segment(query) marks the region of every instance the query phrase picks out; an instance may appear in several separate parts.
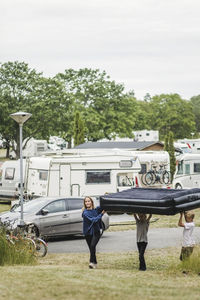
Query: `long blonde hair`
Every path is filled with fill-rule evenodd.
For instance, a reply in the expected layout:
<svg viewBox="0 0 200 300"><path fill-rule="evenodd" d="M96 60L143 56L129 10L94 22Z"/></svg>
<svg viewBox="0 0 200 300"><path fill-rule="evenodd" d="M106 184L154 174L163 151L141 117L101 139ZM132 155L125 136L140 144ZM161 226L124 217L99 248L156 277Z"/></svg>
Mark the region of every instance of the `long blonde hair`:
<svg viewBox="0 0 200 300"><path fill-rule="evenodd" d="M87 199L91 199L90 200L92 204L92 209L94 209L94 202L92 198L88 196L87 195L84 199L84 205L82 209L82 210L87 209L87 208L85 204L85 200Z"/></svg>

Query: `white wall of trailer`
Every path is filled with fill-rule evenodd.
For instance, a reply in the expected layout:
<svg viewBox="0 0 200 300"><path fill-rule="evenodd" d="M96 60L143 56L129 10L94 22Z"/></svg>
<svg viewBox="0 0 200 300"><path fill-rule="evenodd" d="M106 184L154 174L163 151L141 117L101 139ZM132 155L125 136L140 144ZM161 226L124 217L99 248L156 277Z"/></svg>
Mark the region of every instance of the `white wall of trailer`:
<svg viewBox="0 0 200 300"><path fill-rule="evenodd" d="M196 152L196 154L200 154L200 139L181 139L183 140L178 140L179 143L185 143L187 144L189 148L191 153L195 154Z"/></svg>
<svg viewBox="0 0 200 300"><path fill-rule="evenodd" d="M18 195L19 193L20 173L20 160L17 160L13 161L6 161L1 165L0 170L0 175L1 173L0 180L0 199L4 200L8 199L9 200L15 199ZM23 160L23 177L25 173L26 163L26 162L27 161Z"/></svg>
<svg viewBox="0 0 200 300"><path fill-rule="evenodd" d="M144 187L144 183L143 185L141 178L142 174L147 172L151 169L153 165L158 167L156 168L159 169L162 164L166 170L170 172L170 161L168 152L164 151L135 151L131 150L113 149L106 150L94 149L66 149L66 150L59 154L52 156L56 158L58 156L62 157L66 157L72 155L76 156L79 155L93 155L100 156L104 154L104 155L108 155L109 152L117 154L126 155L132 155L132 157L138 157L139 160L141 164L141 170L138 175L137 177L138 179L138 183L139 187ZM152 185L152 187L166 187L166 184L157 182Z"/></svg>
<svg viewBox="0 0 200 300"><path fill-rule="evenodd" d="M99 156L95 154L91 155L77 155L62 157L35 157L29 159L26 177L26 189L29 194L33 193L37 196L68 196L101 195L105 193L117 192L119 190L126 189L134 186L135 177L141 169L140 163L137 157L133 157L132 154L127 153L123 154L114 152L104 153Z"/></svg>
<svg viewBox="0 0 200 300"><path fill-rule="evenodd" d="M180 189L196 188L200 188L200 154L186 153L177 157L177 161L176 170L174 177L173 184L173 188Z"/></svg>

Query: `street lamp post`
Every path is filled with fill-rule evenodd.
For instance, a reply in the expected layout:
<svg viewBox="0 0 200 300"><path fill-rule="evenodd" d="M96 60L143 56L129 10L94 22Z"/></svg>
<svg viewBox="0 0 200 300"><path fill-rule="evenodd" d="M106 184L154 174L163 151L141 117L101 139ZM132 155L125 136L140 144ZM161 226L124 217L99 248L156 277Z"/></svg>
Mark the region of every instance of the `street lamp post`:
<svg viewBox="0 0 200 300"><path fill-rule="evenodd" d="M21 212L20 225L22 226L24 225L23 212L23 165L22 148L22 129L23 125L32 115L32 114L24 112L17 112L9 115L14 120L19 124L19 128L20 146L20 200Z"/></svg>

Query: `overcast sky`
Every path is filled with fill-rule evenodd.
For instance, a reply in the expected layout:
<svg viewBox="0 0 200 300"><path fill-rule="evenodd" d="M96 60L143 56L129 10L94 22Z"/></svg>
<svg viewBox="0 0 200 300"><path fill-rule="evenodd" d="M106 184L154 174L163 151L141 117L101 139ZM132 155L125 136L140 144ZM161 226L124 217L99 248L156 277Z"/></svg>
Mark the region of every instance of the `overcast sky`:
<svg viewBox="0 0 200 300"><path fill-rule="evenodd" d="M137 98L142 99L147 92L153 95L163 93L179 93L183 98L188 99L193 96L200 94L200 4L200 0L0 0L0 62L15 61L26 61L30 67L42 72L47 76L53 76L69 68L77 69L86 67L104 70L118 83L123 83L126 91L134 90Z"/></svg>

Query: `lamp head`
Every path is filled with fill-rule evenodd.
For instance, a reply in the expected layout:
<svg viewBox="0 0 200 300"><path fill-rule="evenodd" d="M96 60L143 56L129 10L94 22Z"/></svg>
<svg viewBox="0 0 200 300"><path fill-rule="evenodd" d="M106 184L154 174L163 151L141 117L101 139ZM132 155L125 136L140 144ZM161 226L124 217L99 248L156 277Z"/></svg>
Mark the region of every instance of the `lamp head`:
<svg viewBox="0 0 200 300"><path fill-rule="evenodd" d="M24 123L32 116L32 114L24 112L15 112L17 113L10 114L10 117L17 122L17 123L22 125Z"/></svg>

